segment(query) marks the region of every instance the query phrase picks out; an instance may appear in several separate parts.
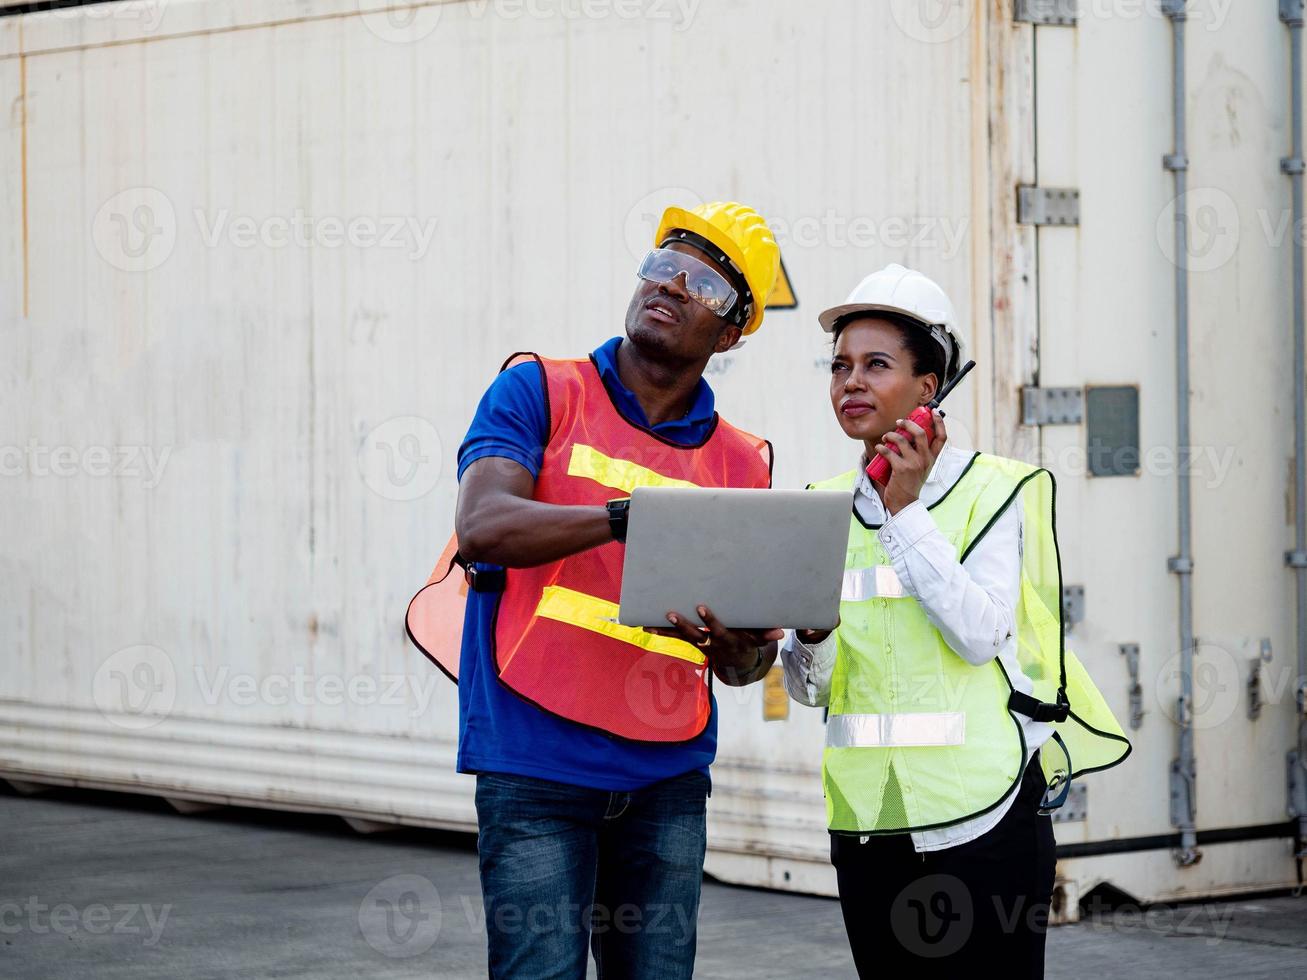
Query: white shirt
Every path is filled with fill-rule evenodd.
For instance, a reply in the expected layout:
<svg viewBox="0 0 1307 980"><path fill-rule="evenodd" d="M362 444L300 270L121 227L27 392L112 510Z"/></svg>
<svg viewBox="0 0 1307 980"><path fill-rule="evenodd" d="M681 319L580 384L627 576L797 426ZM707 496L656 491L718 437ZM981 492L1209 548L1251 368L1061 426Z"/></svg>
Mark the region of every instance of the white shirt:
<svg viewBox="0 0 1307 980"><path fill-rule="evenodd" d="M998 657L1016 689L1032 694L1034 683L1023 673L1017 658L1015 611L1019 596L1022 549L1022 509L1019 495L972 550L964 563L958 563L956 549L937 528L927 507L935 502L960 478L973 454L947 444L934 464L917 500L889 518L880 498L860 465L853 506L866 524L879 525L877 534L905 591L916 599L954 653L978 668ZM799 641L794 631L788 631L780 649L787 689L793 699L810 706L827 706L837 649L836 633L811 648ZM940 850L974 840L995 826L1007 812L1016 796L1014 791L1001 806L977 818L949 827L911 834L916 852ZM1052 735L1053 727L1013 712L1012 717L1023 727L1030 756Z"/></svg>

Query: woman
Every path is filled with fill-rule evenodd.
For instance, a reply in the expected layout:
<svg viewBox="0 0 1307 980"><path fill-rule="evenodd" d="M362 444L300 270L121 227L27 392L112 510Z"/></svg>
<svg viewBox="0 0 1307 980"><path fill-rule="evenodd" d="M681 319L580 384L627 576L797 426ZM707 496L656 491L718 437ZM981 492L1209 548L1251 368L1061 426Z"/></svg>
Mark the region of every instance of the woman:
<svg viewBox="0 0 1307 980"><path fill-rule="evenodd" d="M1055 847L1047 793L1066 789L1071 776L1118 764L1130 745L1073 654L1063 651L1051 474L1020 462L949 446L943 413L933 410L933 438L906 418L960 371L965 348L950 302L940 287L921 274L894 264L866 278L845 303L820 315L821 326L833 336L830 397L839 425L864 448L856 469L813 486L855 490L839 627L833 632L789 632L782 650L788 690L801 703L829 706L823 779L841 907L859 976L888 975L887 968L911 964L915 979L987 966L1014 977L1043 975L1044 936L1053 891ZM878 455L890 461L890 477L881 487L864 470Z"/></svg>

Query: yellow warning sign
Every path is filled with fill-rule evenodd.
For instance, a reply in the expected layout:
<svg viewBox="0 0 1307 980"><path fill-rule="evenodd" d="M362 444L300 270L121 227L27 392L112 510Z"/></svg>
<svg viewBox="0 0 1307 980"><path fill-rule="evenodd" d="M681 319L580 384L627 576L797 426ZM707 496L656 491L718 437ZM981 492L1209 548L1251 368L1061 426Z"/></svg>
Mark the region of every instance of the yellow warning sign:
<svg viewBox="0 0 1307 980"><path fill-rule="evenodd" d="M789 698L784 685L784 676L783 669L779 664L773 666L765 676L763 686L763 715L764 721L786 720L789 715Z"/></svg>
<svg viewBox="0 0 1307 980"><path fill-rule="evenodd" d="M783 260L781 259L779 273L766 305L766 309L791 309L797 307L797 298L795 294Z"/></svg>

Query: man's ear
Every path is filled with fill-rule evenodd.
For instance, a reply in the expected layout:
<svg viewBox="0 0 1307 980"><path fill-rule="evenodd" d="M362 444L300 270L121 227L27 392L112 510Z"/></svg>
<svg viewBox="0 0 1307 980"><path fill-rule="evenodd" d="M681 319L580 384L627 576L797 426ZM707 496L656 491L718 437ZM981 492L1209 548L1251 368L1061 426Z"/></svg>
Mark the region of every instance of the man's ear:
<svg viewBox="0 0 1307 980"><path fill-rule="evenodd" d="M723 353L733 348L740 339L742 331L738 325L726 324L720 333L714 349L714 353Z"/></svg>

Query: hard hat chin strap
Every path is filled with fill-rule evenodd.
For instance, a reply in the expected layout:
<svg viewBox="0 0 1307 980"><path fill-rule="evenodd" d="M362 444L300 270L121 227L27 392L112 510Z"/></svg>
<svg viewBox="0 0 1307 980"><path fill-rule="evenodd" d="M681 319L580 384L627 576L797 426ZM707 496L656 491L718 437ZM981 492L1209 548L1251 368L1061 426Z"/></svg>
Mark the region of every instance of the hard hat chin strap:
<svg viewBox="0 0 1307 980"><path fill-rule="evenodd" d="M664 247L671 242L682 242L698 249L725 268L732 285L738 295L734 309L727 319L733 324L742 326L748 322L754 307L754 298L744 274L729 257L716 245L702 236L684 229L675 229L660 243L659 248Z"/></svg>

